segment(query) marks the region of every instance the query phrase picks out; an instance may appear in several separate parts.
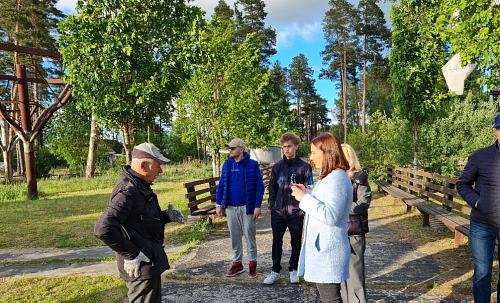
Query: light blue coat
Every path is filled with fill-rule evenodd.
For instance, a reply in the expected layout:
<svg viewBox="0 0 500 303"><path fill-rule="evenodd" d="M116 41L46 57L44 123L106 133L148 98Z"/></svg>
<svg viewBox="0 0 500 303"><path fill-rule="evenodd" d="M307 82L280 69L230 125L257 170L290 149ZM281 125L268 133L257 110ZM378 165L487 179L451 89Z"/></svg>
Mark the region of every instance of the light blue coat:
<svg viewBox="0 0 500 303"><path fill-rule="evenodd" d="M305 195L299 206L306 214L304 228L303 239L298 268L298 276L303 276L305 281L319 283L341 283L349 278L349 265L350 249L347 230L349 213L352 202L352 186L350 178L344 170L338 169L333 171L317 183L312 192Z"/></svg>

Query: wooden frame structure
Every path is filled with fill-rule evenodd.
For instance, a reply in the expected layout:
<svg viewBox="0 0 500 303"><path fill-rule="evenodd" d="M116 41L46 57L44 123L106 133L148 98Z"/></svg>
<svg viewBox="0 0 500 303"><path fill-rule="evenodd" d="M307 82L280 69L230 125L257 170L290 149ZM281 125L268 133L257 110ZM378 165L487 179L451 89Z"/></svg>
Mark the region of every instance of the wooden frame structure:
<svg viewBox="0 0 500 303"><path fill-rule="evenodd" d="M27 78L26 65L16 64L14 75L0 75L0 81L14 81L14 88L17 92L17 97L12 100L0 100L0 117L6 121L14 131L17 136L23 143L26 172L26 178L28 189L28 198L32 199L38 196L34 158L33 143L39 134L55 112L69 101L72 91L70 86L60 79ZM65 85L53 104L42 110L39 116L35 118L31 110L31 106L28 88L29 83L37 83L49 85ZM62 60L60 52L27 47L5 43L0 43L0 51L12 52L26 54L32 56L36 56ZM10 110L6 109L5 104L18 104L18 110Z"/></svg>

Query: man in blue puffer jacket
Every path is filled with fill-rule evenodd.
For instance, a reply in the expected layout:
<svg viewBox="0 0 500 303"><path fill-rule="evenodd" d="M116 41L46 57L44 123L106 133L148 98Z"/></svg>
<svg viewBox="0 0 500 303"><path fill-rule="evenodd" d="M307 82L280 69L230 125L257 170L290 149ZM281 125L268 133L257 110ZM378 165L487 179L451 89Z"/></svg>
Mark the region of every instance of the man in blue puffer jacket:
<svg viewBox="0 0 500 303"><path fill-rule="evenodd" d="M233 253L234 255L232 265L229 271L225 273L225 277L232 277L244 272L242 261L242 237L244 234L247 244L247 248L249 263L249 271L248 276L252 278L256 278L257 254L255 220L259 217L261 210L261 206L264 190L264 186L261 173L257 161L250 159L249 153L245 152L244 142L240 139L236 138L226 145L230 150L230 157L224 162L220 179L217 190L216 209L217 216L222 216L222 209L225 209L231 238Z"/></svg>
<svg viewBox="0 0 500 303"><path fill-rule="evenodd" d="M492 268L493 257L496 240L500 237L500 180L500 115L497 115L493 123L494 130L497 140L495 144L477 151L470 156L462 174L458 179L456 185L458 192L471 207L470 226L470 237L474 268L473 281L473 290L474 302L490 302L491 290ZM497 286L497 290L500 286L500 281Z"/></svg>

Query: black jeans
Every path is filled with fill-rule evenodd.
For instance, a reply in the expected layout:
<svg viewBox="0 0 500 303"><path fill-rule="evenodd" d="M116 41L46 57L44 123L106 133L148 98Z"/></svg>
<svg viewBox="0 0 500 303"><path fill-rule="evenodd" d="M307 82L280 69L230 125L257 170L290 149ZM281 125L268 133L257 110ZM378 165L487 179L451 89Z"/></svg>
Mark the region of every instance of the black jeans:
<svg viewBox="0 0 500 303"><path fill-rule="evenodd" d="M340 294L340 284L338 283L316 283L316 286L320 295L321 302L324 303L343 302L343 301Z"/></svg>
<svg viewBox="0 0 500 303"><path fill-rule="evenodd" d="M272 254L273 266L271 270L278 273L282 270L281 263L283 240L284 234L287 228L289 229L291 240L291 246L292 250L289 262L289 271L297 270L301 246L301 240L304 216L302 212L299 211L292 215L289 215L273 210L271 212L271 223L273 235Z"/></svg>
<svg viewBox="0 0 500 303"><path fill-rule="evenodd" d="M129 303L161 303L161 277L159 276L154 278L146 280L139 280L132 282L125 282L128 289L128 295Z"/></svg>

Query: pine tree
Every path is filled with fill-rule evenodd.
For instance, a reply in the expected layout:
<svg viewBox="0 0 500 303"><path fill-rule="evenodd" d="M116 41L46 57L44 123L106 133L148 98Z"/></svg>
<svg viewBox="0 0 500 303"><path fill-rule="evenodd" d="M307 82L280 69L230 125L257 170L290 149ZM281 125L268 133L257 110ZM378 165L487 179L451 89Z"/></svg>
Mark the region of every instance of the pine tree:
<svg viewBox="0 0 500 303"><path fill-rule="evenodd" d="M348 70L348 53L356 49L357 43L355 31L358 23L358 14L356 9L347 0L329 0L330 9L326 13L323 22L323 29L326 42L325 50L320 53L323 57L323 63L328 67L322 71L320 76L335 81L340 79L342 107L342 111L344 130L343 138L345 142L347 139L347 104Z"/></svg>
<svg viewBox="0 0 500 303"><path fill-rule="evenodd" d="M217 16L221 18L229 20L233 20L234 16L235 16L233 8L232 10L229 5L223 0L219 0L218 4L214 9L214 16Z"/></svg>
<svg viewBox="0 0 500 303"><path fill-rule="evenodd" d="M391 34L386 24L384 14L378 5L376 0L361 0L358 5L358 9L360 15L358 29L358 35L362 35L363 63L363 85L362 108L362 131L365 132L366 116L367 83L367 66L369 62L373 62L381 53L384 49L390 46Z"/></svg>
<svg viewBox="0 0 500 303"><path fill-rule="evenodd" d="M269 63L269 57L276 53L275 45L276 45L276 31L270 27L266 27L264 22L267 15L265 11L265 3L261 0L238 0L235 4L235 18L238 26L237 35L237 40L240 42L244 41L246 36L250 33L256 33L261 44L261 50L262 62L266 64Z"/></svg>

